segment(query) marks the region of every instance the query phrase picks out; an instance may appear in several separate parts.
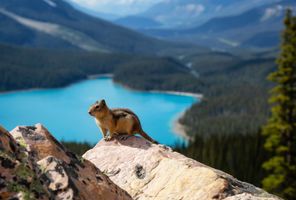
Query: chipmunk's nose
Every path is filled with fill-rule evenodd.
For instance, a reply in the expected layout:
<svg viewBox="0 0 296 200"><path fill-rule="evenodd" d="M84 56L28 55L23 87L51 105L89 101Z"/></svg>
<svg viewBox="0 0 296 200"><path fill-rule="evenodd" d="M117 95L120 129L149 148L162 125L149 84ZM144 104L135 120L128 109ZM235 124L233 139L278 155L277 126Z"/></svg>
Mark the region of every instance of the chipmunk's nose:
<svg viewBox="0 0 296 200"><path fill-rule="evenodd" d="M91 111L88 111L89 115L91 115Z"/></svg>

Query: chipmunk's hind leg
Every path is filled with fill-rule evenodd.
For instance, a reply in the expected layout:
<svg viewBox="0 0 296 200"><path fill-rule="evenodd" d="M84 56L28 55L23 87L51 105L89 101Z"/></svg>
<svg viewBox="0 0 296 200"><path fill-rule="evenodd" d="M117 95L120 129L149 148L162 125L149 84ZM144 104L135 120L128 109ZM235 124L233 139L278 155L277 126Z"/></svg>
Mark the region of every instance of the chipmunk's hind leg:
<svg viewBox="0 0 296 200"><path fill-rule="evenodd" d="M134 127L134 125L132 125L127 129L126 133L122 134L121 134L120 138L122 139L120 140L126 140L130 137L135 134Z"/></svg>

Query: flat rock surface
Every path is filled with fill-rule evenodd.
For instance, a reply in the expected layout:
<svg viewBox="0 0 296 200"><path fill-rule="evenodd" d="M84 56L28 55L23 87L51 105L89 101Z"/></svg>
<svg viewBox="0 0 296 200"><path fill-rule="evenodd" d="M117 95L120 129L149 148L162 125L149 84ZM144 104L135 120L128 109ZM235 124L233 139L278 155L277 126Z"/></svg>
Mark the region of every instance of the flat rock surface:
<svg viewBox="0 0 296 200"><path fill-rule="evenodd" d="M102 140L92 149L86 152L83 157L93 163L108 176L115 183L130 194L134 199L145 200L143 199L172 200L187 200L226 199L232 200L239 199L243 200L252 199L269 200L278 198L250 184L239 181L233 177L223 172L216 170L173 151L169 148L165 146L152 144L144 139L138 137L132 136L128 138L118 138L107 142Z"/></svg>

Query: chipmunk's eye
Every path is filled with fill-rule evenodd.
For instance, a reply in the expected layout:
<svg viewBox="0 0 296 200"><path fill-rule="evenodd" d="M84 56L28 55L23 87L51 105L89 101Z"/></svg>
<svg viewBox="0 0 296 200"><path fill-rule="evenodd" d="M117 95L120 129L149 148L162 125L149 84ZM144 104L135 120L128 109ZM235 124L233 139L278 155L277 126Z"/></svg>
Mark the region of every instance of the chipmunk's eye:
<svg viewBox="0 0 296 200"><path fill-rule="evenodd" d="M98 105L94 108L99 108L101 106Z"/></svg>

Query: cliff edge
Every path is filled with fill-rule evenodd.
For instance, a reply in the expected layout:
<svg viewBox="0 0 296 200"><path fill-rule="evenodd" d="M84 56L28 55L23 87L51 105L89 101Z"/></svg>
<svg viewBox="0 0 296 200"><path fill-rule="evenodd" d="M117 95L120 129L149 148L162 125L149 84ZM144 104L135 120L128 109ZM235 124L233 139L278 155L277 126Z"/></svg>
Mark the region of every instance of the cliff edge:
<svg viewBox="0 0 296 200"><path fill-rule="evenodd" d="M154 199L161 200L177 200L181 199L192 200L224 199L231 200L270 200L278 198L250 184L238 180L230 175L207 166L173 151L168 147L161 145L152 144L144 139L136 136L121 139L120 138L107 142L102 140L92 149L86 152L83 157L93 163L108 176L112 181L125 190L135 199L142 200Z"/></svg>

